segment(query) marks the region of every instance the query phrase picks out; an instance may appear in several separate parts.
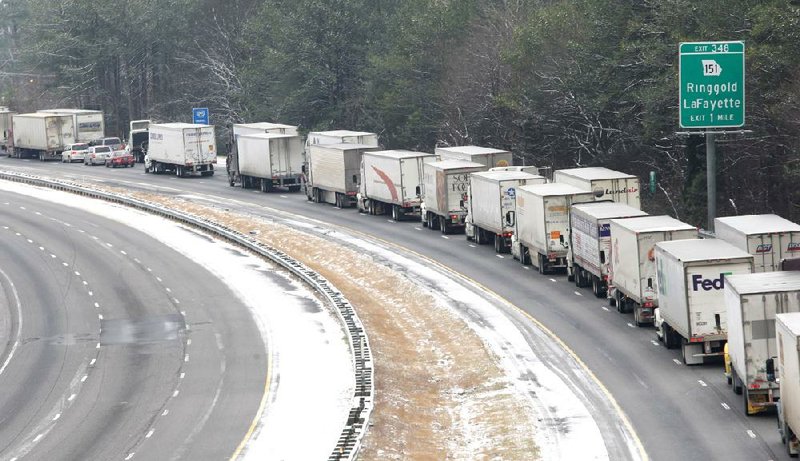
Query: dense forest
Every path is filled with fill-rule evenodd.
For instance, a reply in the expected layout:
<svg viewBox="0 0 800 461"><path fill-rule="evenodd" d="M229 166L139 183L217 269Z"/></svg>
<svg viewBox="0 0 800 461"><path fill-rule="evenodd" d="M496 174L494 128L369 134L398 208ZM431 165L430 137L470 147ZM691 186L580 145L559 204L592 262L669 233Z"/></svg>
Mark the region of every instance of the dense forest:
<svg viewBox="0 0 800 461"><path fill-rule="evenodd" d="M645 185L654 170L658 183L654 194L644 187L643 202L647 211L669 213L699 226L705 218L705 138L678 134L678 42L740 39L746 43L746 133L718 135L719 214L775 212L800 221L800 193L793 188L800 178L800 2L771 0L482 0L0 0L0 103L22 112L53 105L104 109L110 133L123 135L129 119L146 118L162 121L189 121L191 107L208 107L221 133L231 121L274 121L299 125L304 129L355 129L378 132L385 147L431 151L435 145L479 144L512 150L520 163L557 168L601 165L637 174Z"/></svg>

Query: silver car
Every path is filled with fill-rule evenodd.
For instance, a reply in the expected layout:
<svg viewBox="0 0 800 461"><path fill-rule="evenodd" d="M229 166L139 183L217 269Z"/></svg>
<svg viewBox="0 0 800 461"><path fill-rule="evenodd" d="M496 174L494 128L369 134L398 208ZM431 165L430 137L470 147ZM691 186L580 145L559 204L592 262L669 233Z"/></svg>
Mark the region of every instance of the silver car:
<svg viewBox="0 0 800 461"><path fill-rule="evenodd" d="M84 157L84 165L102 165L106 163L106 159L110 157L112 153L112 147L108 146L92 146L88 148Z"/></svg>
<svg viewBox="0 0 800 461"><path fill-rule="evenodd" d="M70 163L74 161L84 161L85 155L89 147L89 145L85 143L76 143L67 145L65 149L62 153L62 163Z"/></svg>

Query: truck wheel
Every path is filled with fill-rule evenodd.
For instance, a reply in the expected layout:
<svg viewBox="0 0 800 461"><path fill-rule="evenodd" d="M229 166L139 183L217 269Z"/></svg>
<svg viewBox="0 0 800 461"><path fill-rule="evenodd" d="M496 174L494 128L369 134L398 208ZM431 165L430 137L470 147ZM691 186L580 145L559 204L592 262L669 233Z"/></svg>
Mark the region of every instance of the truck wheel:
<svg viewBox="0 0 800 461"><path fill-rule="evenodd" d="M662 322L661 326L661 330L663 342L664 346L668 349L674 349L675 345L673 342L673 338L671 328L666 322Z"/></svg>
<svg viewBox="0 0 800 461"><path fill-rule="evenodd" d="M592 291L595 296L595 297L600 298L602 295L601 283L598 277L594 275L590 275L591 279L592 289Z"/></svg>
<svg viewBox="0 0 800 461"><path fill-rule="evenodd" d="M400 207L397 205L392 205L392 219L397 222L401 221L401 216Z"/></svg>
<svg viewBox="0 0 800 461"><path fill-rule="evenodd" d="M442 234L444 235L448 234L450 230L448 226L446 218L442 216L439 216L439 230L440 228Z"/></svg>
<svg viewBox="0 0 800 461"><path fill-rule="evenodd" d="M731 370L733 383L732 384L733 392L737 395L743 395L743 384L736 371L733 367Z"/></svg>
<svg viewBox="0 0 800 461"><path fill-rule="evenodd" d="M495 252L499 254L503 252L504 245L502 243L503 238L499 235L495 235L494 238L494 244Z"/></svg>
<svg viewBox="0 0 800 461"><path fill-rule="evenodd" d="M520 261L522 265L530 265L531 263L531 259L529 249L521 243L520 244Z"/></svg>
<svg viewBox="0 0 800 461"><path fill-rule="evenodd" d="M540 274L544 275L546 273L545 262L545 256L537 253L538 259L538 270Z"/></svg>
<svg viewBox="0 0 800 461"><path fill-rule="evenodd" d="M435 230L440 230L440 223L439 218L436 214L430 213L430 217L429 228L432 230L437 231Z"/></svg>

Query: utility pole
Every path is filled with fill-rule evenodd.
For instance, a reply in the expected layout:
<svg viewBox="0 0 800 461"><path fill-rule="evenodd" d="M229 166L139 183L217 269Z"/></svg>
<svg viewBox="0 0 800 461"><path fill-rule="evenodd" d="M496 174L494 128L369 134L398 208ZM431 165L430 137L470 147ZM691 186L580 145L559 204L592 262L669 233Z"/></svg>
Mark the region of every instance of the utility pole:
<svg viewBox="0 0 800 461"><path fill-rule="evenodd" d="M715 135L714 131L706 130L705 136L706 138L707 188L707 230L714 232L714 219L716 218L717 186L716 180L717 172L716 150Z"/></svg>

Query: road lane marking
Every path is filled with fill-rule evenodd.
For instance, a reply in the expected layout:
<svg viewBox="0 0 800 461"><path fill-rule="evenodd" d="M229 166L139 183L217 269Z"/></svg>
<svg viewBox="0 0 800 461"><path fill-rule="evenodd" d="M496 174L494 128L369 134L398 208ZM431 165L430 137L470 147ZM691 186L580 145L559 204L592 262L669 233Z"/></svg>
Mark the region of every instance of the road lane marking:
<svg viewBox="0 0 800 461"><path fill-rule="evenodd" d="M285 195L281 195L278 197L283 198L287 198L289 197Z"/></svg>
<svg viewBox="0 0 800 461"><path fill-rule="evenodd" d="M574 294L578 296L582 296L582 294L580 292L576 291L574 291Z"/></svg>
<svg viewBox="0 0 800 461"><path fill-rule="evenodd" d="M757 437L755 433L751 430L747 430L747 434L752 438L756 438Z"/></svg>
<svg viewBox="0 0 800 461"><path fill-rule="evenodd" d="M44 436L44 434L43 433L39 433L33 440L34 444L35 443L41 440Z"/></svg>
<svg viewBox="0 0 800 461"><path fill-rule="evenodd" d="M181 390L176 389L173 393L172 397L177 397L179 395L180 391Z"/></svg>
<svg viewBox="0 0 800 461"><path fill-rule="evenodd" d="M58 257L54 254L50 254L51 258L55 259L56 258Z"/></svg>
<svg viewBox="0 0 800 461"><path fill-rule="evenodd" d="M659 343L655 340L651 340L651 343L655 346L659 346Z"/></svg>
<svg viewBox="0 0 800 461"><path fill-rule="evenodd" d="M73 395L72 393L68 399L68 401L71 401L75 399L77 395L74 392Z"/></svg>
<svg viewBox="0 0 800 461"><path fill-rule="evenodd" d="M186 354L184 358L184 362L188 362L189 360L189 354Z"/></svg>
<svg viewBox="0 0 800 461"><path fill-rule="evenodd" d="M610 311L607 307L603 306L601 306L602 309L607 312Z"/></svg>
<svg viewBox="0 0 800 461"><path fill-rule="evenodd" d="M160 277L156 277L156 278L158 282L162 282L162 279Z"/></svg>
<svg viewBox="0 0 800 461"><path fill-rule="evenodd" d="M177 298L173 298L174 303L176 304L180 304L179 300Z"/></svg>
<svg viewBox="0 0 800 461"><path fill-rule="evenodd" d="M70 265L66 262L62 262L62 265L66 267L67 267Z"/></svg>
<svg viewBox="0 0 800 461"><path fill-rule="evenodd" d="M552 282L556 283L557 281L556 279L552 278L548 279Z"/></svg>
<svg viewBox="0 0 800 461"><path fill-rule="evenodd" d="M421 231L422 229L419 227L414 227L415 230Z"/></svg>
<svg viewBox="0 0 800 461"><path fill-rule="evenodd" d="M45 248L42 246L39 247L40 251L45 251Z"/></svg>
<svg viewBox="0 0 800 461"><path fill-rule="evenodd" d="M127 254L124 250L120 250L120 253L124 255L128 255Z"/></svg>
<svg viewBox="0 0 800 461"><path fill-rule="evenodd" d="M29 239L27 239L27 242L32 244L33 242L34 244L33 240Z"/></svg>
<svg viewBox="0 0 800 461"><path fill-rule="evenodd" d="M501 259L505 259L504 256L497 254L496 256Z"/></svg>
<svg viewBox="0 0 800 461"><path fill-rule="evenodd" d="M93 291L88 291L88 295L91 296L93 296Z"/></svg>
<svg viewBox="0 0 800 461"><path fill-rule="evenodd" d="M726 410L730 410L730 406L725 403L726 402L721 402L721 406Z"/></svg>
<svg viewBox="0 0 800 461"><path fill-rule="evenodd" d="M392 223L396 223L396 221L392 219L387 219L387 222Z"/></svg>
<svg viewBox="0 0 800 461"><path fill-rule="evenodd" d="M124 459L124 461L128 461L128 460L132 459L135 454L134 452L130 452Z"/></svg>
<svg viewBox="0 0 800 461"><path fill-rule="evenodd" d="M61 417L61 413L58 413L53 417L52 421L56 421Z"/></svg>
<svg viewBox="0 0 800 461"><path fill-rule="evenodd" d="M154 431L152 428L146 435L145 438L149 438L153 435Z"/></svg>
<svg viewBox="0 0 800 461"><path fill-rule="evenodd" d="M184 379L185 378L185 374L187 373L183 372L180 375L180 379Z"/></svg>
<svg viewBox="0 0 800 461"><path fill-rule="evenodd" d="M676 359L672 359L674 360L672 361L678 365L681 365L682 364L680 360Z"/></svg>
<svg viewBox="0 0 800 461"><path fill-rule="evenodd" d="M98 314L98 318L101 320L103 320L103 318L104 318L102 314Z"/></svg>
<svg viewBox="0 0 800 461"><path fill-rule="evenodd" d="M82 283L84 286L88 286L88 282L84 280L83 279Z"/></svg>
<svg viewBox="0 0 800 461"><path fill-rule="evenodd" d="M637 327L633 324L629 322L628 321L627 326L629 326L631 328L635 328Z"/></svg>
<svg viewBox="0 0 800 461"><path fill-rule="evenodd" d="M528 270L532 270L530 266L523 266L523 269Z"/></svg>
<svg viewBox="0 0 800 461"><path fill-rule="evenodd" d="M440 236L444 239L449 239L449 237L444 235Z"/></svg>
<svg viewBox="0 0 800 461"><path fill-rule="evenodd" d="M476 245L470 244L467 245L472 248L476 248Z"/></svg>
<svg viewBox="0 0 800 461"><path fill-rule="evenodd" d="M168 287L167 287L164 289L168 292L169 292L173 291Z"/></svg>
<svg viewBox="0 0 800 461"><path fill-rule="evenodd" d="M84 382L88 379L88 375L84 375L81 379L81 380L79 381Z"/></svg>
<svg viewBox="0 0 800 461"><path fill-rule="evenodd" d="M703 387L707 387L707 384L702 380L698 380L698 383Z"/></svg>
<svg viewBox="0 0 800 461"><path fill-rule="evenodd" d="M192 339L190 338L191 339L187 339L187 346L192 344Z"/></svg>
<svg viewBox="0 0 800 461"><path fill-rule="evenodd" d="M162 412L161 416L165 416L169 414L169 410L167 409L166 409Z"/></svg>
<svg viewBox="0 0 800 461"><path fill-rule="evenodd" d="M76 271L73 273L77 276L80 276L80 272Z"/></svg>
<svg viewBox="0 0 800 461"><path fill-rule="evenodd" d="M93 361L91 361L89 366L94 366L94 363L95 365L97 359L95 358L93 359L91 360Z"/></svg>

